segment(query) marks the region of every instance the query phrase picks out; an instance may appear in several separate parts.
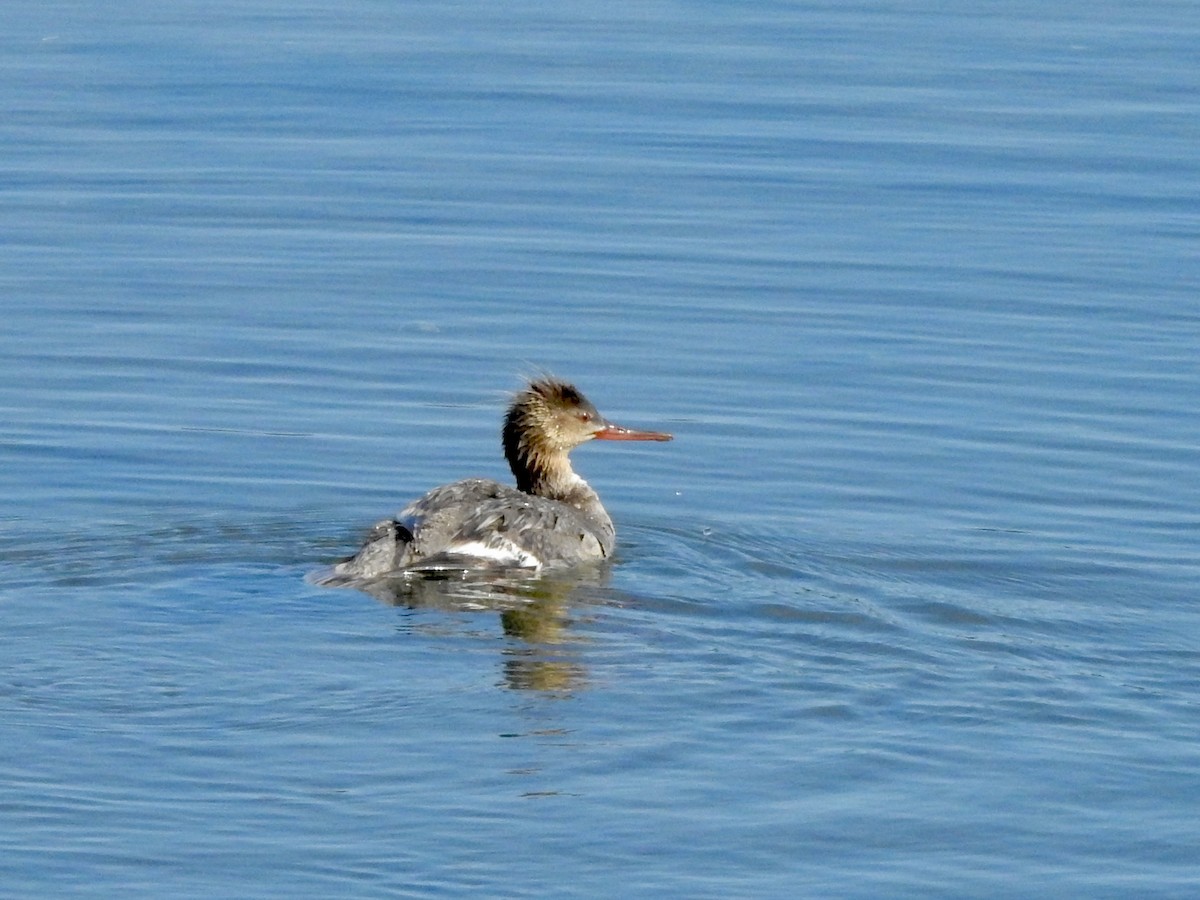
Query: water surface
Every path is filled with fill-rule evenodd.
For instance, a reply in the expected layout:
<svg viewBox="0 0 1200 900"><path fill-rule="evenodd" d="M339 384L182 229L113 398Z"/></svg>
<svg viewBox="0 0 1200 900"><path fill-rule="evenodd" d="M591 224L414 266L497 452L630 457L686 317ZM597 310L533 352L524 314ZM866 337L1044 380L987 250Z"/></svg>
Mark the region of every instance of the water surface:
<svg viewBox="0 0 1200 900"><path fill-rule="evenodd" d="M9 4L0 54L4 141L0 212L0 628L6 649L0 675L0 881L13 896L884 896L1193 896L1199 886L1200 722L1198 346L1199 16L1191 3L924 5L783 3L411 5L255 3ZM672 445L585 446L574 459L614 514L621 544L611 570L521 584L438 584L405 599L314 587L305 576L353 547L365 528L434 484L465 476L506 477L497 434L506 394L542 367L574 380L614 420L676 433Z"/></svg>

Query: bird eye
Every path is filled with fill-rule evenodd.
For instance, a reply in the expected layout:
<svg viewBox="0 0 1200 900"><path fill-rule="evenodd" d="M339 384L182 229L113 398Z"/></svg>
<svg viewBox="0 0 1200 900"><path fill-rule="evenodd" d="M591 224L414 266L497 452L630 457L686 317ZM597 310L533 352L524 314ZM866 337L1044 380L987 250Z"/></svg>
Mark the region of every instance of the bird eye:
<svg viewBox="0 0 1200 900"><path fill-rule="evenodd" d="M579 421L584 422L588 422L592 421L593 417L591 413L587 412L582 412L578 414Z"/></svg>

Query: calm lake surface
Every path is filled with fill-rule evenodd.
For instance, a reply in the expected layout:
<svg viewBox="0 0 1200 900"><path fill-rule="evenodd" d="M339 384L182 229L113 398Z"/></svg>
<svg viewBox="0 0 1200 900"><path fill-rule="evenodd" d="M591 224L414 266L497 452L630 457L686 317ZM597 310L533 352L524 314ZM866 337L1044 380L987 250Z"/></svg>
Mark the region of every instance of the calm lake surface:
<svg viewBox="0 0 1200 900"><path fill-rule="evenodd" d="M602 3L40 2L12 0L0 39L0 894L16 897L963 897L1195 897L1200 889L1200 12L1196 3ZM434 583L403 604L309 584L307 575L352 550L367 527L431 486L468 475L507 478L497 436L506 394L542 368L573 380L615 421L675 432L673 444L586 446L574 458L618 522L619 560L609 571L522 584Z"/></svg>

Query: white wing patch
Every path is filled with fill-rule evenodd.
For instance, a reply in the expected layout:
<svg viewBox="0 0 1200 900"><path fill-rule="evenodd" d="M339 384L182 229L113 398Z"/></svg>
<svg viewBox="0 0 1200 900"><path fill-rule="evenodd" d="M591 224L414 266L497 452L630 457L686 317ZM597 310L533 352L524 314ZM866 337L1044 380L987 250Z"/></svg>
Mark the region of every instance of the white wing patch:
<svg viewBox="0 0 1200 900"><path fill-rule="evenodd" d="M501 565L532 568L540 568L542 564L536 556L522 549L509 540L499 537L492 537L490 545L479 541L472 541L450 545L442 552L447 555L466 556L491 561Z"/></svg>

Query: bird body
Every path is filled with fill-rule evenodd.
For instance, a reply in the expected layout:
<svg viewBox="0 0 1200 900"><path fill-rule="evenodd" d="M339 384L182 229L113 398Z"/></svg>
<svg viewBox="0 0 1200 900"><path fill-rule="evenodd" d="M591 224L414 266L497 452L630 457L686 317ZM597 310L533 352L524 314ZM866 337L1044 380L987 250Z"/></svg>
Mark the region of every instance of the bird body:
<svg viewBox="0 0 1200 900"><path fill-rule="evenodd" d="M505 454L516 481L516 488L486 479L466 479L435 488L404 508L395 518L382 520L372 528L359 552L334 566L335 577L374 578L392 574L429 572L450 569L563 567L607 559L615 546L615 526L595 491L572 470L568 456L573 447L590 440L668 441L671 434L629 429L609 423L574 386L552 378L534 379L515 397L506 414L502 437Z"/></svg>

